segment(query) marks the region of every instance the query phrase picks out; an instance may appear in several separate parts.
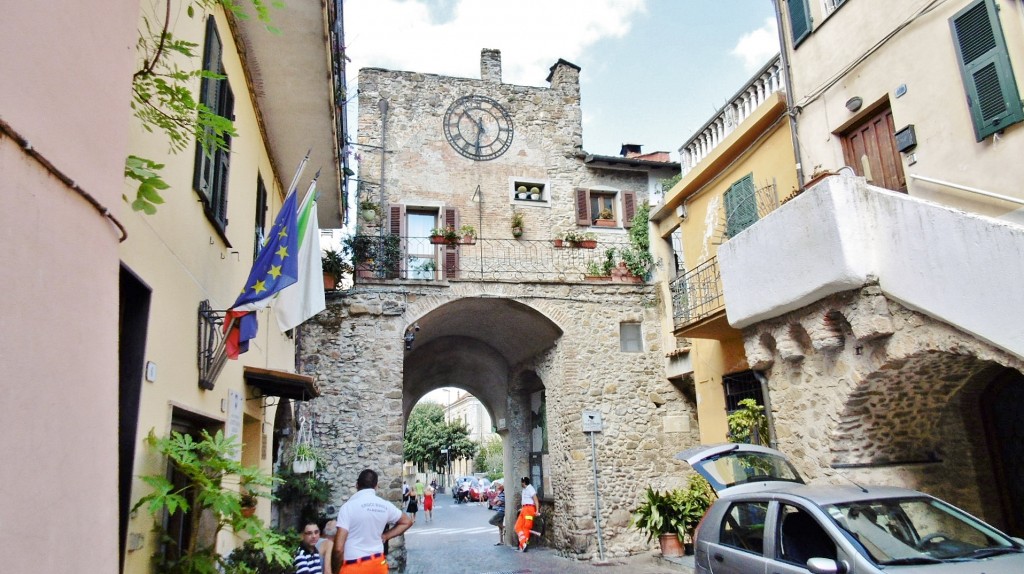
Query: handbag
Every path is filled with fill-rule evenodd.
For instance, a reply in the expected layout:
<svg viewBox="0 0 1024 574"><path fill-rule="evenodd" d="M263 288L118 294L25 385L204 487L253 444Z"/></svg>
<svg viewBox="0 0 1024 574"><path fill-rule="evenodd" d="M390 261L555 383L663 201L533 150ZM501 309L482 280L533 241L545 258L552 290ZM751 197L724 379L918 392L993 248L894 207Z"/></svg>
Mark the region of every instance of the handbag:
<svg viewBox="0 0 1024 574"><path fill-rule="evenodd" d="M505 517L505 513L502 509L501 511L495 512L497 513L488 520L489 524L496 526L500 526L504 521Z"/></svg>

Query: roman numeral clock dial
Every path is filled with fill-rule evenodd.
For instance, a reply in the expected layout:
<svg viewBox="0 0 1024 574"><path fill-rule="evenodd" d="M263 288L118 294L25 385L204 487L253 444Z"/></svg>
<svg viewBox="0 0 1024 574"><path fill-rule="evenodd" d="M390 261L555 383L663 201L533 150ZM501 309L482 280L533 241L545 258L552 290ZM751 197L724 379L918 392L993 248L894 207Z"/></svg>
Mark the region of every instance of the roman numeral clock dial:
<svg viewBox="0 0 1024 574"><path fill-rule="evenodd" d="M444 115L443 125L446 138L452 147L463 156L476 161L481 161L494 159L505 153L512 143L513 135L513 125L511 116L496 100L483 96L471 95L462 97L453 102Z"/></svg>

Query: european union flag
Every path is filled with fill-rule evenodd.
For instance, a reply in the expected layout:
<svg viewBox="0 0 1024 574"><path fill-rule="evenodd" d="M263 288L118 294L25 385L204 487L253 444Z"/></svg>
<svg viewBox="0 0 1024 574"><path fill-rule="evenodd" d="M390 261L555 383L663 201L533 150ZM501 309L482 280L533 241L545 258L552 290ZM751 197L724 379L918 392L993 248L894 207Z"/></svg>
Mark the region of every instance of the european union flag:
<svg viewBox="0 0 1024 574"><path fill-rule="evenodd" d="M298 276L298 262L297 195L293 190L285 200L264 245L255 262L241 293L226 315L225 329L231 326L226 335L226 349L228 357L234 359L248 350L249 341L257 335L258 327L255 311L266 307L276 293L297 282Z"/></svg>

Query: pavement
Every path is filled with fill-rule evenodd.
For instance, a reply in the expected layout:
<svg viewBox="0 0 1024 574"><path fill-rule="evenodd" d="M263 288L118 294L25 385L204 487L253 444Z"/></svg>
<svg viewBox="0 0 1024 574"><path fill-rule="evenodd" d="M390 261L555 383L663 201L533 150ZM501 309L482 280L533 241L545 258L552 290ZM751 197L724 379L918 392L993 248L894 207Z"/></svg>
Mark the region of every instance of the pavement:
<svg viewBox="0 0 1024 574"><path fill-rule="evenodd" d="M532 545L526 553L516 552L514 546L505 545L497 546L498 530L486 522L494 514L481 504L453 504L449 497L439 496L435 507L433 521L426 521L423 511L418 514L415 525L405 533L407 556L406 574L693 574L693 557L663 558L657 551L624 558L609 558L605 561L581 561L562 555L555 549Z"/></svg>

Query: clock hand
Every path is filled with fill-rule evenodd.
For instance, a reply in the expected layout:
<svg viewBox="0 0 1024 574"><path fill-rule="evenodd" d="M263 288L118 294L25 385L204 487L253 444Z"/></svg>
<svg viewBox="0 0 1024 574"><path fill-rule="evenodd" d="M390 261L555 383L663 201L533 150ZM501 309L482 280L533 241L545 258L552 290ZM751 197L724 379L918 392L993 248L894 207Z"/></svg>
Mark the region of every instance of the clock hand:
<svg viewBox="0 0 1024 574"><path fill-rule="evenodd" d="M481 118L477 118L477 126L478 132L477 130L476 145L476 153L479 155L481 147L481 139L484 132L484 128L483 123Z"/></svg>

